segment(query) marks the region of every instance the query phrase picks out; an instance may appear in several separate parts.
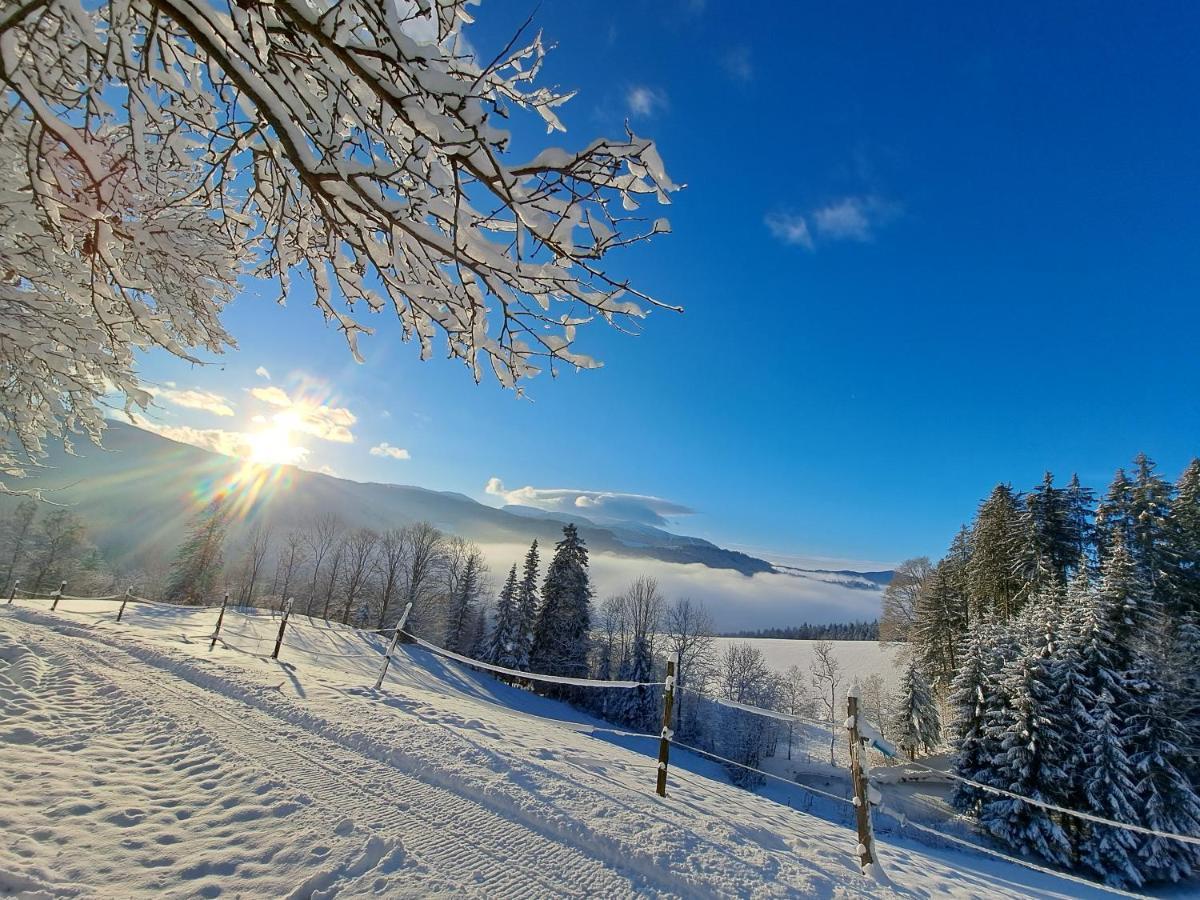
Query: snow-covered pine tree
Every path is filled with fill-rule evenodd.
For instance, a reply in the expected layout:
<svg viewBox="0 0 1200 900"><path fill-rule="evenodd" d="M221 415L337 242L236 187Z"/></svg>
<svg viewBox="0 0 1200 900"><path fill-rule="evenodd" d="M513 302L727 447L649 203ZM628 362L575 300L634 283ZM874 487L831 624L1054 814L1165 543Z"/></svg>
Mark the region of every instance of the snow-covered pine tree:
<svg viewBox="0 0 1200 900"><path fill-rule="evenodd" d="M1089 720L1089 733L1079 777L1085 809L1094 814L1119 821L1136 822L1138 800L1131 766L1125 751L1113 698L1106 689L1093 699ZM1139 840L1135 833L1111 826L1076 821L1076 842L1077 860L1111 885L1137 887L1145 882L1135 858Z"/></svg>
<svg viewBox="0 0 1200 900"><path fill-rule="evenodd" d="M1132 534L1132 485L1124 468L1118 468L1105 496L1098 505L1095 521L1095 540L1098 556L1101 562L1106 559L1112 547L1119 542L1128 545Z"/></svg>
<svg viewBox="0 0 1200 900"><path fill-rule="evenodd" d="M918 593L914 624L910 631L910 639L922 670L930 675L934 688L944 693L959 666L957 657L962 635L966 628L964 598L958 594L951 562L939 562Z"/></svg>
<svg viewBox="0 0 1200 900"><path fill-rule="evenodd" d="M1073 761L1075 755L1064 730L1059 703L1058 671L1053 659L1055 648L1054 621L1059 604L1043 603L1040 596L1025 610L1026 632L1030 637L1021 655L1001 674L1012 712L992 766L994 781L1008 790L1035 800L1061 805L1070 791L1071 780L1064 764ZM1031 853L1056 864L1069 864L1071 857L1070 840L1057 815L1039 806L1004 796L992 796L983 801L979 820L990 833L1021 853Z"/></svg>
<svg viewBox="0 0 1200 900"><path fill-rule="evenodd" d="M1087 560L1089 553L1094 546L1095 530L1092 520L1095 508L1095 493L1081 484L1077 474L1073 474L1067 489L1068 533L1073 546L1071 564L1074 570L1080 560Z"/></svg>
<svg viewBox="0 0 1200 900"><path fill-rule="evenodd" d="M587 549L574 524L568 524L563 528L564 538L558 542L542 588L542 605L536 622L530 664L532 671L575 677L585 677L587 673L591 591L587 569L588 557Z"/></svg>
<svg viewBox="0 0 1200 900"><path fill-rule="evenodd" d="M1132 556L1142 579L1150 590L1151 599L1161 612L1173 607L1171 574L1175 566L1172 550L1170 518L1171 520L1173 486L1156 473L1156 464L1143 452L1135 458L1136 468L1132 483L1130 512L1131 516L1131 530L1127 548Z"/></svg>
<svg viewBox="0 0 1200 900"><path fill-rule="evenodd" d="M532 651L535 629L540 609L538 586L539 569L540 565L538 543L535 539L525 557L522 575L516 595L516 604L518 615L518 626L515 653L515 664L517 668L528 670Z"/></svg>
<svg viewBox="0 0 1200 900"><path fill-rule="evenodd" d="M517 567L514 563L498 597L495 617L486 652L486 661L509 668L516 668L519 661L519 632L520 626L519 611L517 605Z"/></svg>
<svg viewBox="0 0 1200 900"><path fill-rule="evenodd" d="M224 542L229 522L229 513L222 496L216 496L192 518L184 541L178 549L168 577L163 599L168 602L202 605L212 597L222 568Z"/></svg>
<svg viewBox="0 0 1200 900"><path fill-rule="evenodd" d="M1052 473L1046 472L1041 484L1026 496L1022 517L1024 532L1022 574L1026 593L1030 595L1040 592L1053 582L1062 585L1066 584L1071 569L1079 558L1079 541L1072 515L1072 503L1069 489L1055 487Z"/></svg>
<svg viewBox="0 0 1200 900"><path fill-rule="evenodd" d="M1185 744L1187 734L1172 714L1164 686L1156 675L1154 658L1143 653L1137 660L1128 680L1130 699L1121 735L1133 773L1139 825L1161 832L1200 835L1200 798L1185 772L1196 751ZM1181 881L1200 871L1200 847L1157 836L1139 835L1137 858L1143 877L1148 881Z"/></svg>
<svg viewBox="0 0 1200 900"><path fill-rule="evenodd" d="M972 600L972 618L981 618L992 613L1004 622L1018 612L1023 584L1020 577L1023 537L1021 525L1021 498L1005 483L996 486L980 507L972 531L970 560L967 567L967 577Z"/></svg>
<svg viewBox="0 0 1200 900"><path fill-rule="evenodd" d="M951 686L949 701L953 715L950 732L956 749L952 770L959 776L989 784L991 756L986 752L983 738L992 678L998 673L991 671L991 664L995 659L992 649L994 638L991 627L986 623L979 623L968 633L961 656L961 664ZM987 795L977 787L958 782L951 803L961 811L975 814Z"/></svg>
<svg viewBox="0 0 1200 900"><path fill-rule="evenodd" d="M606 689L605 693L615 693L613 697L607 699L605 707L607 714L623 724L640 731L654 730L656 713L661 714L661 704L659 692L648 686L613 692ZM618 671L618 680L648 682L653 680L654 666L648 635L637 635L632 642L628 652Z"/></svg>
<svg viewBox="0 0 1200 900"><path fill-rule="evenodd" d="M909 754L910 759L915 759L918 752L922 750L930 752L940 745L942 739L940 714L931 686L915 660L910 660L902 678L892 724L892 740Z"/></svg>
<svg viewBox="0 0 1200 900"><path fill-rule="evenodd" d="M458 578L450 597L446 617L445 647L455 652L468 654L474 641L473 626L477 618L478 604L483 586L484 559L478 549L472 546L466 552Z"/></svg>

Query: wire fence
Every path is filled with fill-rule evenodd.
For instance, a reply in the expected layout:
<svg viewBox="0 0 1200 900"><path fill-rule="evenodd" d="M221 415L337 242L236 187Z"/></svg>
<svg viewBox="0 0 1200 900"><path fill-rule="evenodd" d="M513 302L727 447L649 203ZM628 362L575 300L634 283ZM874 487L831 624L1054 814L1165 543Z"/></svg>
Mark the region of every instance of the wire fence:
<svg viewBox="0 0 1200 900"><path fill-rule="evenodd" d="M875 782L852 798L839 796L785 776L679 740L669 728L669 712L665 712L663 731L659 734L554 719L509 707L505 712L577 734L602 734L659 741L731 768L746 771L844 806L873 808L897 822L902 832L907 829L1038 872L1128 898L1143 896L1007 853L922 823L886 806ZM391 651L381 652L376 642L381 632L327 622L323 625L290 621L290 609L266 617L223 606L221 611L269 624L278 634L263 636L215 622L213 631L181 635L219 642L225 647L258 659L277 660L288 627L298 627L366 642L363 652L329 652L300 645L288 645L288 650L319 658L385 661L377 686L382 682ZM602 680L553 675L508 668L472 658L440 647L402 628L403 622L394 630L393 646L401 634L431 653L468 668L527 682L625 690L637 688L665 688L668 698L676 688L672 668L666 681ZM1079 820L1149 836L1200 846L1200 836L1162 831L1077 810L978 781L911 760L904 765L996 795L1002 796ZM86 597L67 595L60 590L47 593L26 591L14 586L7 603L12 604L18 593L23 599L50 600L54 612L99 619L111 617L109 612L59 607L58 601L93 602L117 602L141 604L184 612L212 612L215 607L183 606L127 594ZM832 723L711 695L680 685L680 689L719 706L777 721L802 723L828 730ZM863 749L870 744L886 754L890 751L873 726L858 717L854 703L845 725L852 733L852 766L854 742L860 739ZM225 640L226 634L253 641L256 645L276 641L274 654L259 653ZM666 761L661 761L654 768L665 772ZM859 851L863 849L860 818Z"/></svg>

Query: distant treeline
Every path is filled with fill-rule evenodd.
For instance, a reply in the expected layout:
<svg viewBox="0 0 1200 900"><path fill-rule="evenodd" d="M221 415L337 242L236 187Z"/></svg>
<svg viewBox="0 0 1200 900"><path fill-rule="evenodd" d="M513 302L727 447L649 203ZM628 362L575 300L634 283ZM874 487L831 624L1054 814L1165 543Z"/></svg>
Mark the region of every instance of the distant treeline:
<svg viewBox="0 0 1200 900"><path fill-rule="evenodd" d="M842 623L811 624L805 623L790 627L738 631L723 636L738 638L765 638L799 640L854 640L877 641L879 637L879 620Z"/></svg>

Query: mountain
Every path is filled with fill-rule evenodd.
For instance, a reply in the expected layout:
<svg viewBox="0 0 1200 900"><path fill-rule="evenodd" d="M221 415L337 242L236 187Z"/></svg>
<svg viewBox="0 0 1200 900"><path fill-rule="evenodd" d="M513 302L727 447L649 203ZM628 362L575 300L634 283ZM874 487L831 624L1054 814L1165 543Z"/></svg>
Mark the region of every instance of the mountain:
<svg viewBox="0 0 1200 900"><path fill-rule="evenodd" d="M217 488L229 489L243 512L242 529L259 520L283 532L322 513L335 512L350 527L388 528L427 520L443 530L478 542L528 544L534 537L546 548L559 539L565 518L526 507L495 509L461 494L405 485L357 482L287 466L276 469L249 469L238 460L167 439L124 423L112 422L106 434L104 450L83 444L75 457L58 450L53 453L37 485L55 489L49 497L76 510L86 520L92 539L112 561L133 566L172 554L182 538L187 520ZM598 524L583 517L572 518L591 550L618 556L703 565L750 575L775 571L764 560L705 541L638 524Z"/></svg>

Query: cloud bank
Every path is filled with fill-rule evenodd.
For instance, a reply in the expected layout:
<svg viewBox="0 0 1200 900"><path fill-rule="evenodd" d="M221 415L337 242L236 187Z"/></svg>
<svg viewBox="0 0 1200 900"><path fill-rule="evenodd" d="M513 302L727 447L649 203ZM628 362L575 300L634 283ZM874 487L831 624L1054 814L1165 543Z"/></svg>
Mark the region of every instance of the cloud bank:
<svg viewBox="0 0 1200 900"><path fill-rule="evenodd" d="M369 454L378 457L387 457L398 460L406 460L410 459L410 454L406 449L393 446L385 441L377 445L370 448Z"/></svg>
<svg viewBox="0 0 1200 900"><path fill-rule="evenodd" d="M659 497L618 492L562 488L540 488L529 486L508 490L499 477L492 477L485 487L486 494L502 499L505 504L529 507L568 515L575 514L596 522L623 521L656 526L668 526L670 517L694 514L695 510L682 504Z"/></svg>

